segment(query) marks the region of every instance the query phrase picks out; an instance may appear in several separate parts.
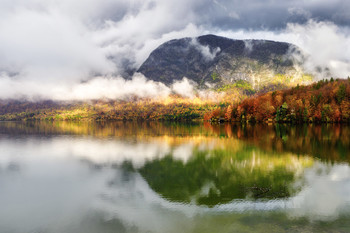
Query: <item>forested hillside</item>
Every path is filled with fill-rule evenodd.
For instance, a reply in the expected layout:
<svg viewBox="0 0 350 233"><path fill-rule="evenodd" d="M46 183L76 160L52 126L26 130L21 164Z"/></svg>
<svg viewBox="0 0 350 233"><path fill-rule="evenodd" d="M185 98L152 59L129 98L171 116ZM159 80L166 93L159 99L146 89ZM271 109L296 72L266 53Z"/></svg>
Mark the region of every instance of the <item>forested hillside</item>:
<svg viewBox="0 0 350 233"><path fill-rule="evenodd" d="M350 78L345 80L341 79L334 80L332 78L329 80L322 80L309 86L297 86L288 90L273 91L255 96L244 100L238 104L234 103L224 108L218 108L206 114L204 119L211 121L239 121L260 122L264 121L287 122L350 122Z"/></svg>
<svg viewBox="0 0 350 233"><path fill-rule="evenodd" d="M294 88L267 92L255 92L246 82L238 82L232 86L230 85L215 91L216 100L201 99L200 97L186 98L176 95L171 96L164 99L141 99L137 98L125 100L101 100L74 102L65 102L43 101L38 102L11 100L0 102L0 120L24 120L77 121L86 120L90 121L117 120L147 120L183 121L202 120L216 122L220 121L263 122L289 122L293 123L310 122L350 122L350 78L335 80L323 80L308 86L299 85Z"/></svg>

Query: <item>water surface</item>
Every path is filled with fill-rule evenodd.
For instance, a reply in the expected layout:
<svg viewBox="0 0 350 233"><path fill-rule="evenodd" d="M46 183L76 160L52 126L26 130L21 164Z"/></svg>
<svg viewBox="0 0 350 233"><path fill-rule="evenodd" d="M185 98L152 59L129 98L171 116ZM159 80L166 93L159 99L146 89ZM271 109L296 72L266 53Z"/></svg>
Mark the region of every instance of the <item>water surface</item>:
<svg viewBox="0 0 350 233"><path fill-rule="evenodd" d="M48 122L44 123L24 122L0 122L0 232L46 232L50 233L73 232L237 232L286 232L350 232L350 127L342 125L304 126L269 125L230 125L150 123L90 123Z"/></svg>

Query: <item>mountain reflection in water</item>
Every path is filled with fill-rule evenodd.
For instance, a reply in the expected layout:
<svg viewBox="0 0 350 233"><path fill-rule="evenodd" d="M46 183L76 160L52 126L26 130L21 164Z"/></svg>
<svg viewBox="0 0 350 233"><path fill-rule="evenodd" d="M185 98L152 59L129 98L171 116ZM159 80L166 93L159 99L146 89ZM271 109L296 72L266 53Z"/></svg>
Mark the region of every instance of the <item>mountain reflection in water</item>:
<svg viewBox="0 0 350 233"><path fill-rule="evenodd" d="M302 126L270 125L226 125L194 124L117 122L113 123L61 122L0 122L0 129L0 207L0 232L11 232L133 232L188 232L211 232L215 229L224 232L240 231L245 232L261 230L270 226L273 232L282 232L289 229L316 231L342 231L349 228L350 200L350 128L344 125Z"/></svg>

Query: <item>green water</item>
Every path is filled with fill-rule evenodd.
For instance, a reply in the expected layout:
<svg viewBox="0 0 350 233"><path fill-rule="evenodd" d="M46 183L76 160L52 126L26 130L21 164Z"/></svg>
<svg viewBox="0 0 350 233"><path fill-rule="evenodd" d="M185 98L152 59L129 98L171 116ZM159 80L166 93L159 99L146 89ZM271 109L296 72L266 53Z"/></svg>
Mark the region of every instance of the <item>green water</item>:
<svg viewBox="0 0 350 233"><path fill-rule="evenodd" d="M345 125L301 126L273 125L223 125L159 123L154 122L144 123L120 122L114 123L24 122L0 122L0 232L8 233L37 232L94 232L98 233L107 232L350 232L350 127Z"/></svg>

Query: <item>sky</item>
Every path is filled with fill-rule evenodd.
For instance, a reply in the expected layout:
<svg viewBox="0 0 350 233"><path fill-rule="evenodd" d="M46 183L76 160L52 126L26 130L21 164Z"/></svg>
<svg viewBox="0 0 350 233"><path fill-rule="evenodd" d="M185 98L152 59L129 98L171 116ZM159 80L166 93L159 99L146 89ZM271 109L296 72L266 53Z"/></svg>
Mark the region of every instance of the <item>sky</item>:
<svg viewBox="0 0 350 233"><path fill-rule="evenodd" d="M294 43L312 57L305 65L308 69L318 66L328 66L335 77L346 78L350 73L350 0L248 0L244 1L230 0L55 0L1 0L0 8L0 98L24 98L85 99L90 95L97 97L119 98L125 86L132 90L137 89L141 96L170 93L173 89L147 80L139 74L130 80L122 79L125 69L137 69L147 58L151 52L161 44L171 39L186 37L193 37L206 34L215 34L235 39L266 39Z"/></svg>

